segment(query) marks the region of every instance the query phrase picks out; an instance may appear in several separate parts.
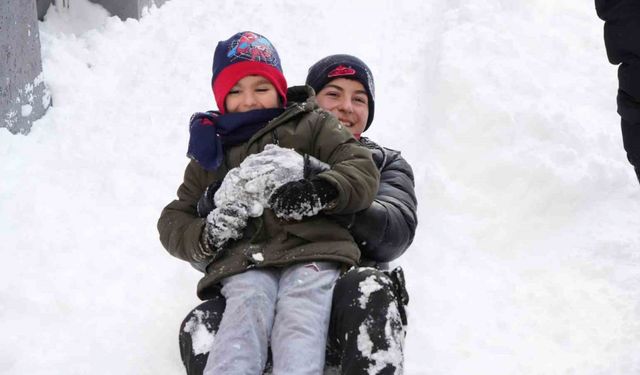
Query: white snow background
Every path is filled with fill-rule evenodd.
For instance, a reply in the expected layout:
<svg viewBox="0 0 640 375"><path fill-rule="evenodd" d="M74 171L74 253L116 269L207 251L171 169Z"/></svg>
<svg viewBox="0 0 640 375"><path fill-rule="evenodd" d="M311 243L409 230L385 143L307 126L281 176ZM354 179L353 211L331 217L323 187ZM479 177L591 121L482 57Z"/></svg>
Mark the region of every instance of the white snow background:
<svg viewBox="0 0 640 375"><path fill-rule="evenodd" d="M277 47L290 85L303 83L308 66L331 53L350 53L361 57L373 70L377 87L375 120L367 135L386 146L401 150L414 169L419 200L419 229L413 245L397 264L404 266L411 295L409 332L406 343L406 374L461 375L640 374L640 189L622 148L618 116L615 111L616 69L606 61L601 25L591 0L562 0L314 1L285 0L257 1L172 0L138 20L121 21L86 0L72 0L69 8L50 9L40 28L45 77L55 104L26 137L0 129L0 278L0 374L183 374L177 342L180 320L199 302L194 294L199 272L168 254L159 243L155 224L162 208L174 197L186 164L189 115L215 106L210 89L211 60L216 42L244 29L265 34Z"/></svg>

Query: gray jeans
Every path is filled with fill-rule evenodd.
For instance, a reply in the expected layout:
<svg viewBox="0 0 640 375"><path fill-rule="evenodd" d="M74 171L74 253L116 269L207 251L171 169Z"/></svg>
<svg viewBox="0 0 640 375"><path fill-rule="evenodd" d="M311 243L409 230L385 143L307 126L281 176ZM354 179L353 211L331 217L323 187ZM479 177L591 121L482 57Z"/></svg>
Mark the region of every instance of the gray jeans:
<svg viewBox="0 0 640 375"><path fill-rule="evenodd" d="M227 374L231 375L262 374L267 358L267 352L270 343L273 357L273 374L322 374L325 361L325 350L331 307L333 288L339 275L338 265L330 262L299 263L285 268L254 269L227 278L222 281L222 293L226 300L226 308L212 346L204 371L205 375Z"/></svg>

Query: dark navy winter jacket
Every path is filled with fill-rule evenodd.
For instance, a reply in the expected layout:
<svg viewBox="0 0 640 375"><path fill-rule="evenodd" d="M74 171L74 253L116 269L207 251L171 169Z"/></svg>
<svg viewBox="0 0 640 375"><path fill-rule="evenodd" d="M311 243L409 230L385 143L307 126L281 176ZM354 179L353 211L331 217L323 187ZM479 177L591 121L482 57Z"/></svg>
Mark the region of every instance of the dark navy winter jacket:
<svg viewBox="0 0 640 375"><path fill-rule="evenodd" d="M640 0L595 0L596 8L598 16L605 21L604 32L605 44L609 61L613 64L620 64L618 71L619 87L617 99L618 111L621 117L623 143L629 160L634 167L640 182Z"/></svg>
<svg viewBox="0 0 640 375"><path fill-rule="evenodd" d="M365 266L369 265L378 264L384 268L386 263L395 259L402 255L412 242L414 237L417 224L417 202L414 190L414 178L412 168L401 155L399 151L385 148L362 136L360 142L371 150L374 161L380 172L380 183L378 191L372 204L368 209L358 212L349 224L349 229L361 251L361 265Z"/></svg>

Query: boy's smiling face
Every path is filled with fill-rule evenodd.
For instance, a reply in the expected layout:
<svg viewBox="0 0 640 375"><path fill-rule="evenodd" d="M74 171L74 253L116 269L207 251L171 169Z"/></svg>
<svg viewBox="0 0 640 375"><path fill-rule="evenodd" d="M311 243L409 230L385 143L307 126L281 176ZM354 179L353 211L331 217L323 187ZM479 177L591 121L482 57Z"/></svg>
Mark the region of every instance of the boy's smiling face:
<svg viewBox="0 0 640 375"><path fill-rule="evenodd" d="M280 105L278 94L273 84L267 79L258 75L250 75L242 78L231 88L225 99L225 108L228 113L241 112L245 112L257 109L263 109L278 108Z"/></svg>
<svg viewBox="0 0 640 375"><path fill-rule="evenodd" d="M339 120L356 138L360 138L361 133L364 131L369 114L368 97L363 85L359 81L343 78L338 78L331 81L317 93L316 99L320 107L330 112L339 119Z"/></svg>

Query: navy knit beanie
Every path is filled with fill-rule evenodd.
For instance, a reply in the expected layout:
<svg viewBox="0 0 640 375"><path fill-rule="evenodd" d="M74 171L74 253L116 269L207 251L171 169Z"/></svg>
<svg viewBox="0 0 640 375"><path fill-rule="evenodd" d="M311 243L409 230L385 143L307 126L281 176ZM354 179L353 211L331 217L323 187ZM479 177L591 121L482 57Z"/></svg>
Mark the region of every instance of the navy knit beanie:
<svg viewBox="0 0 640 375"><path fill-rule="evenodd" d="M339 78L343 78L355 80L362 84L368 96L368 118L364 131L368 129L373 120L375 105L375 90L373 76L367 65L361 60L354 56L343 54L338 54L325 57L310 67L306 80L306 84L312 87L317 93L332 80Z"/></svg>
<svg viewBox="0 0 640 375"><path fill-rule="evenodd" d="M287 82L283 74L279 57L275 48L267 38L255 32L246 31L237 33L228 39L218 43L214 54L212 70L212 88L219 112L225 114L225 98L233 86L241 79L249 75L259 75L269 80L274 86L281 98L284 107L286 103Z"/></svg>

